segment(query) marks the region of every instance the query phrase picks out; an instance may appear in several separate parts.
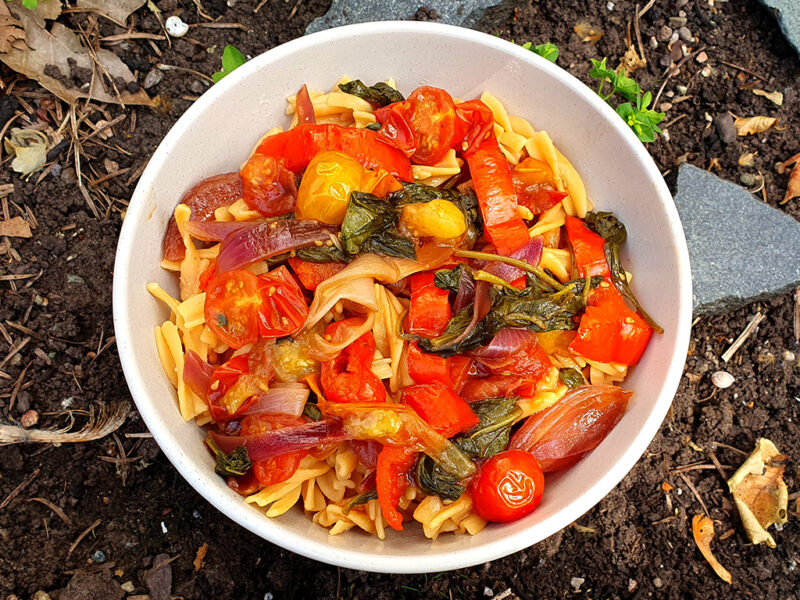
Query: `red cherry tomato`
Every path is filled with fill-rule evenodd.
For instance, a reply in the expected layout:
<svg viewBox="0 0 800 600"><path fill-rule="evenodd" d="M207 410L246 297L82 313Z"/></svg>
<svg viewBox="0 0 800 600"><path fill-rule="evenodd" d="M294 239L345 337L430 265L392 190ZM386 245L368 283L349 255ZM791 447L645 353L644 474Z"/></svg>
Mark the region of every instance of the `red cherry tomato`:
<svg viewBox="0 0 800 600"><path fill-rule="evenodd" d="M293 334L301 328L308 314L308 308L304 295L297 282L285 266L281 266L260 277L261 294L263 299L263 306L259 314L259 331L261 336L267 338L277 338Z"/></svg>
<svg viewBox="0 0 800 600"><path fill-rule="evenodd" d="M258 483L262 486L273 485L287 480L295 473L302 459L308 454L308 450L300 450L286 453L272 458L254 462L252 472ZM254 435L265 432L298 425L305 423L302 418L279 414L273 415L262 414L248 416L243 419L241 425L241 435Z"/></svg>
<svg viewBox="0 0 800 600"><path fill-rule="evenodd" d="M382 381L370 370L374 357L376 346L373 334L368 331L351 343L334 359L323 362L321 366L320 380L326 399L332 402L350 403L381 402L386 401L386 391ZM360 322L360 318L351 318L332 323L326 328L325 337L335 342L341 339L347 330Z"/></svg>
<svg viewBox="0 0 800 600"><path fill-rule="evenodd" d="M259 311L262 302L259 290L259 278L251 272L243 270L235 270L216 274L207 282L206 297L204 309L206 323L218 338L232 348L237 349L247 344L255 343L258 339Z"/></svg>
<svg viewBox="0 0 800 600"><path fill-rule="evenodd" d="M544 488L544 475L536 459L528 452L517 450L508 450L494 456L483 465L479 476L472 485L473 504L477 514L488 521L501 522L510 522L523 517L535 510L540 502Z"/></svg>

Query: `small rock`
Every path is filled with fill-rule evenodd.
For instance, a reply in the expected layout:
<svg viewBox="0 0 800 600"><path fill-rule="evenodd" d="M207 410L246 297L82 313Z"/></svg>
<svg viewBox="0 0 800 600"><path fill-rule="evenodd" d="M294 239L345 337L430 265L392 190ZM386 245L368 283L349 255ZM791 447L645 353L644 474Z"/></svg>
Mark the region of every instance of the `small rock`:
<svg viewBox="0 0 800 600"><path fill-rule="evenodd" d="M688 27L684 26L679 28L678 33L679 31L679 36L684 42L690 43L694 41L694 38L691 31Z"/></svg>
<svg viewBox="0 0 800 600"><path fill-rule="evenodd" d="M659 31L658 39L663 42L668 42L673 34L673 29L667 25L663 25Z"/></svg>
<svg viewBox="0 0 800 600"><path fill-rule="evenodd" d="M609 12L614 10L615 4L615 3L611 1L608 1L606 7Z"/></svg>
<svg viewBox="0 0 800 600"><path fill-rule="evenodd" d="M25 412L22 416L20 421L23 428L29 428L37 424L39 419L39 415L36 410L30 409Z"/></svg>
<svg viewBox="0 0 800 600"><path fill-rule="evenodd" d="M136 81L130 81L128 82L127 82L125 87L128 92L132 94L136 94L141 89L139 85Z"/></svg>
<svg viewBox="0 0 800 600"><path fill-rule="evenodd" d="M750 173L743 173L739 176L739 180L741 184L747 187L753 187L756 183L756 176Z"/></svg>
<svg viewBox="0 0 800 600"><path fill-rule="evenodd" d="M668 40L670 44L673 44L679 40L679 33L676 31L674 31Z"/></svg>
<svg viewBox="0 0 800 600"><path fill-rule="evenodd" d="M119 170L119 163L115 161L105 158L103 162L106 173L113 173Z"/></svg>
<svg viewBox="0 0 800 600"><path fill-rule="evenodd" d="M710 76L712 71L710 66L706 65L701 71L701 75L706 78Z"/></svg>
<svg viewBox="0 0 800 600"><path fill-rule="evenodd" d="M729 373L725 371L717 371L712 374L711 378L712 382L717 388L722 389L726 389L732 386L735 381L734 376Z"/></svg>
<svg viewBox="0 0 800 600"><path fill-rule="evenodd" d="M576 577L572 577L570 581L570 585L576 592L579 591L585 580L584 578Z"/></svg>
<svg viewBox="0 0 800 600"><path fill-rule="evenodd" d="M661 588L663 586L663 582L659 577L655 577L652 581L653 585L657 588Z"/></svg>
<svg viewBox="0 0 800 600"><path fill-rule="evenodd" d="M167 18L165 22L165 27L169 35L173 37L178 38L185 36L189 29L189 25L183 21L180 17L174 15Z"/></svg>
<svg viewBox="0 0 800 600"><path fill-rule="evenodd" d="M684 85L677 85L675 89L680 96L685 96L688 92L688 87Z"/></svg>
<svg viewBox="0 0 800 600"><path fill-rule="evenodd" d="M704 64L708 59L708 57L705 51L700 51L695 58L695 61L700 64Z"/></svg>
<svg viewBox="0 0 800 600"><path fill-rule="evenodd" d="M636 589L638 585L638 583L635 579L629 578L627 589L629 593L633 593Z"/></svg>
<svg viewBox="0 0 800 600"><path fill-rule="evenodd" d="M733 117L728 113L723 113L718 115L714 120L714 124L721 141L725 144L731 144L735 142L737 138L737 133L734 124Z"/></svg>
<svg viewBox="0 0 800 600"><path fill-rule="evenodd" d="M665 92L664 95L669 98L673 98L675 94L674 93L673 91L669 90Z"/></svg>
<svg viewBox="0 0 800 600"><path fill-rule="evenodd" d="M492 588L485 586L483 592L483 596L488 597L493 597L495 594Z"/></svg>
<svg viewBox="0 0 800 600"><path fill-rule="evenodd" d="M86 282L85 281L81 276L73 274L68 274L67 277L67 282L71 284L83 284Z"/></svg>
<svg viewBox="0 0 800 600"><path fill-rule="evenodd" d="M163 80L164 74L160 69L156 68L152 68L146 75L142 86L146 89L150 89L159 84Z"/></svg>
<svg viewBox="0 0 800 600"><path fill-rule="evenodd" d="M654 50L658 48L658 40L654 37L650 37L649 42L650 48Z"/></svg>
<svg viewBox="0 0 800 600"><path fill-rule="evenodd" d="M121 587L125 592L130 593L134 592L135 591L135 587L132 581L127 581L121 585Z"/></svg>
<svg viewBox="0 0 800 600"><path fill-rule="evenodd" d="M106 555L103 551L98 549L92 555L91 560L96 563L104 563L106 559Z"/></svg>
<svg viewBox="0 0 800 600"><path fill-rule="evenodd" d="M669 55L665 55L659 58L659 65L663 67L667 68L671 66L673 62L670 56Z"/></svg>
<svg viewBox="0 0 800 600"><path fill-rule="evenodd" d="M685 56L685 46L682 41L680 41L675 43L672 47L670 56L673 61L677 62Z"/></svg>
<svg viewBox="0 0 800 600"><path fill-rule="evenodd" d="M669 17L669 23L673 29L677 29L686 25L688 19L684 16L679 16L677 17Z"/></svg>
<svg viewBox="0 0 800 600"><path fill-rule="evenodd" d="M673 104L669 102L662 102L659 106L659 110L662 112L666 112L673 108Z"/></svg>
<svg viewBox="0 0 800 600"><path fill-rule="evenodd" d="M51 600L51 599L50 595L45 592L41 590L39 590L33 595L32 600Z"/></svg>
<svg viewBox="0 0 800 600"><path fill-rule="evenodd" d="M796 357L795 353L789 350L785 350L787 351L784 351L783 356L784 361L789 362L794 362L794 361Z"/></svg>
<svg viewBox="0 0 800 600"><path fill-rule="evenodd" d="M678 14L680 18L685 18L687 17L687 13L683 10L679 10L679 12ZM684 6L688 3L688 0L685 1L681 0L682 1Z"/></svg>
<svg viewBox="0 0 800 600"><path fill-rule="evenodd" d="M172 586L172 575L171 564L166 562L171 558L166 554L159 554L153 560L153 567L144 573L144 582L148 589L151 600L169 600Z"/></svg>
<svg viewBox="0 0 800 600"><path fill-rule="evenodd" d="M59 600L84 600L91 599L114 600L122 600L125 594L118 583L113 579L109 570L105 569L91 573L80 569L73 575L66 588L61 591L58 597Z"/></svg>
<svg viewBox="0 0 800 600"><path fill-rule="evenodd" d="M203 86L202 82L198 81L199 80L194 80L190 85L190 89L193 93L198 94L202 94L205 90L204 86Z"/></svg>
<svg viewBox="0 0 800 600"><path fill-rule="evenodd" d="M662 132L662 138L664 142L669 142L671 138L670 134L668 129L663 129Z"/></svg>
<svg viewBox="0 0 800 600"><path fill-rule="evenodd" d="M51 167L51 174L56 178L60 176L62 172L62 165L59 163L54 163Z"/></svg>

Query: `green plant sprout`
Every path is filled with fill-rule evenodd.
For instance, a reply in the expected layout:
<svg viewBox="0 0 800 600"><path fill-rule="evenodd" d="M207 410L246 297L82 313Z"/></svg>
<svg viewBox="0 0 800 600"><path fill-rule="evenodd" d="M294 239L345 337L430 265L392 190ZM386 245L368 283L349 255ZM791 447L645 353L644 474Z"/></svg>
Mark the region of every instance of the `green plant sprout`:
<svg viewBox="0 0 800 600"><path fill-rule="evenodd" d="M232 72L246 62L246 60L242 52L232 45L226 45L224 49L221 62L222 66L222 70L211 75L214 83L218 82L224 77Z"/></svg>
<svg viewBox="0 0 800 600"><path fill-rule="evenodd" d="M555 63L559 55L559 48L554 44L549 42L533 46L531 42L528 42L522 45L522 48L529 50L550 61L551 62Z"/></svg>

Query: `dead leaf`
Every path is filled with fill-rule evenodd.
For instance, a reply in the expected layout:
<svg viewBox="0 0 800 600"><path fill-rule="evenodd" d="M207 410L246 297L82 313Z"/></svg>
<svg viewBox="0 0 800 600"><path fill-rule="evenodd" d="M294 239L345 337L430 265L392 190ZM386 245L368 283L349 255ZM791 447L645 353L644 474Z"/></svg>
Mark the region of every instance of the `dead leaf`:
<svg viewBox="0 0 800 600"><path fill-rule="evenodd" d="M776 544L772 536L765 529L774 524L781 525L787 521L788 490L783 478L785 456L780 454L775 445L768 439L760 438L754 450L728 481L728 485L740 515L742 523L750 540L754 544L766 543L770 548L775 548Z"/></svg>
<svg viewBox="0 0 800 600"><path fill-rule="evenodd" d="M780 203L782 206L794 198L800 197L800 161L796 162L789 179L786 192L783 199Z"/></svg>
<svg viewBox="0 0 800 600"><path fill-rule="evenodd" d="M198 549L193 564L196 572L198 572L202 567L204 563L204 560L208 550L208 544L204 542Z"/></svg>
<svg viewBox="0 0 800 600"><path fill-rule="evenodd" d="M12 17L7 5L4 1L0 7L0 52L8 52L10 48L17 48L21 49L25 47L25 33L21 23Z"/></svg>
<svg viewBox="0 0 800 600"><path fill-rule="evenodd" d="M596 29L587 22L580 22L574 26L573 30L583 42L588 42L597 43L603 36L603 31L600 29Z"/></svg>
<svg viewBox="0 0 800 600"><path fill-rule="evenodd" d="M738 165L744 167L750 167L754 165L754 159L758 152L748 152L741 155L738 160Z"/></svg>
<svg viewBox="0 0 800 600"><path fill-rule="evenodd" d="M752 89L753 93L758 96L761 96L766 98L778 106L783 106L783 94L777 91L769 92L759 89Z"/></svg>
<svg viewBox="0 0 800 600"><path fill-rule="evenodd" d="M33 237L32 235L29 223L21 217L18 216L7 220L0 221L0 236L27 238Z"/></svg>
<svg viewBox="0 0 800 600"><path fill-rule="evenodd" d="M710 545L715 535L713 522L709 517L700 515L694 515L692 522L692 530L694 539L697 546L700 551L719 577L730 585L732 582L732 576L719 562L713 554Z"/></svg>
<svg viewBox="0 0 800 600"><path fill-rule="evenodd" d="M782 175L787 168L800 161L800 152L785 161L777 165L777 172Z"/></svg>
<svg viewBox="0 0 800 600"><path fill-rule="evenodd" d="M37 171L43 167L46 161L47 151L50 145L48 137L41 131L29 129L12 128L10 134L5 138L4 143L6 151L15 156L11 164L13 170L25 176Z"/></svg>
<svg viewBox="0 0 800 600"><path fill-rule="evenodd" d="M674 487L669 482L665 481L661 483L661 488L665 493L669 493Z"/></svg>
<svg viewBox="0 0 800 600"><path fill-rule="evenodd" d="M101 102L153 105L150 97L138 85L128 67L113 53L104 49L95 50L97 60L108 75L99 72L88 51L74 33L61 23L53 22L49 32L46 28L45 19L49 19L53 13L28 11L10 3L9 8L25 29L27 49L11 48L8 52L0 53L0 60L17 72L37 81L44 87L63 100L71 104L88 97ZM60 12L59 0L46 0L37 6L53 5ZM108 78L113 78L114 87ZM115 85L119 95L114 90Z"/></svg>
<svg viewBox="0 0 800 600"><path fill-rule="evenodd" d="M734 125L738 136L744 136L752 134L761 133L768 130L776 124L778 118L762 116L756 116L747 118L741 117L737 117L734 121Z"/></svg>
<svg viewBox="0 0 800 600"><path fill-rule="evenodd" d="M125 27L128 16L145 4L146 0L77 0L77 7L95 9L120 25Z"/></svg>
<svg viewBox="0 0 800 600"><path fill-rule="evenodd" d="M646 66L647 62L644 58L639 56L634 46L632 45L628 47L626 52L620 61L620 65L625 68L628 74L630 74L637 70Z"/></svg>

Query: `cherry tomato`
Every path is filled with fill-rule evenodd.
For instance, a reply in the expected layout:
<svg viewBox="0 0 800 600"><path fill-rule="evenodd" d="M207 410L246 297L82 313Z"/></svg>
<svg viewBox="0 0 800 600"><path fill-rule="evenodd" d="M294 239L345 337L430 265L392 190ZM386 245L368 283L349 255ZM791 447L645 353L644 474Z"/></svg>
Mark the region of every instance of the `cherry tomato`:
<svg viewBox="0 0 800 600"><path fill-rule="evenodd" d="M296 218L301 219L313 219L332 225L341 225L348 205L350 193L354 191L365 191L362 185L366 177L365 170L357 160L346 153L334 150L328 150L317 153L311 160L304 174L299 187L296 208Z"/></svg>
<svg viewBox="0 0 800 600"><path fill-rule="evenodd" d="M308 307L304 296L297 282L285 266L281 266L258 278L263 300L263 306L258 314L258 330L261 336L267 338L277 338L293 334L301 328L308 314Z"/></svg>
<svg viewBox="0 0 800 600"><path fill-rule="evenodd" d="M398 149L408 157L413 156L417 149L416 141L413 130L409 121L413 108L411 102L407 100L389 105L375 111L375 116L381 127L378 133L381 140Z"/></svg>
<svg viewBox="0 0 800 600"><path fill-rule="evenodd" d="M254 462L252 470L256 479L261 486L273 485L287 480L295 473L302 459L308 454L307 449L289 452L269 459ZM241 435L254 435L265 432L299 425L305 423L304 419L287 415L273 414L264 414L260 415L251 415L244 418L241 424Z"/></svg>
<svg viewBox="0 0 800 600"><path fill-rule="evenodd" d="M557 187L553 172L549 165L536 159L529 157L518 164L512 171L512 180L517 193L518 203L528 208L534 214L540 214L553 207L569 194L557 191Z"/></svg>
<svg viewBox="0 0 800 600"><path fill-rule="evenodd" d="M255 210L268 217L287 214L294 209L297 195L297 190L294 173L287 169L284 160L273 156L255 155L245 163L240 173L242 181L242 196L249 208Z"/></svg>
<svg viewBox="0 0 800 600"><path fill-rule="evenodd" d="M207 221L213 218L216 209L223 206L229 206L242 196L242 181L238 173L228 173L207 178L190 189L181 199L181 203L186 204L191 210L190 220L197 221ZM182 260L185 253L185 247L173 215L169 222L163 242L163 247L165 258L174 261Z"/></svg>
<svg viewBox="0 0 800 600"><path fill-rule="evenodd" d="M371 332L367 332L344 349L336 358L322 363L320 377L325 396L331 402L349 403L384 402L386 398L386 390L380 379L372 373L371 367L376 347L374 338ZM350 318L329 325L325 333L325 337L335 342L347 328L362 321L357 318Z"/></svg>
<svg viewBox="0 0 800 600"><path fill-rule="evenodd" d="M303 85L296 95L296 112L298 119L298 123L303 124L316 124L316 119L313 104L306 84Z"/></svg>
<svg viewBox="0 0 800 600"><path fill-rule="evenodd" d="M215 369L211 376L210 383L208 388L207 399L212 418L216 421L220 422L232 419L249 405L251 400L260 390L257 386L257 379L249 374L249 362L247 353L232 358Z"/></svg>
<svg viewBox="0 0 800 600"><path fill-rule="evenodd" d="M259 286L259 278L251 272L243 270L235 270L216 274L208 281L206 289L206 299L204 308L206 324L220 340L232 348L237 349L243 346L257 341L259 328L259 312L262 302Z"/></svg>
<svg viewBox="0 0 800 600"><path fill-rule="evenodd" d="M509 522L521 518L534 511L540 502L544 488L544 475L537 461L530 453L519 450L507 450L494 456L483 465L479 476L472 484L473 505L477 514L488 521L499 522Z"/></svg>
<svg viewBox="0 0 800 600"><path fill-rule="evenodd" d="M461 103L456 106L456 119L457 141L462 141L464 153L468 154L471 150L479 145L493 133L494 118L490 109L481 101L476 99Z"/></svg>

